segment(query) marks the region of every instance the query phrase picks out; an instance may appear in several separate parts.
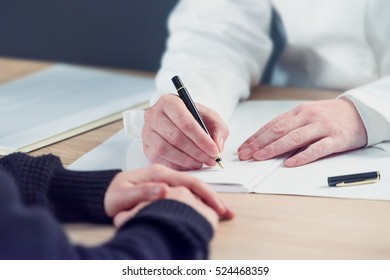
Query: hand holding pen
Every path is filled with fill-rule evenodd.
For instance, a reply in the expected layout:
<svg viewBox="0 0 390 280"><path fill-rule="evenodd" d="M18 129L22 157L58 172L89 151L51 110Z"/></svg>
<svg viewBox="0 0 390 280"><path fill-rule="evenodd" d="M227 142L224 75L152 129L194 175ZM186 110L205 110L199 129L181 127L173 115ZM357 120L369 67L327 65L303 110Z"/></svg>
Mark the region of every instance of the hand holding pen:
<svg viewBox="0 0 390 280"><path fill-rule="evenodd" d="M205 132L207 134L211 137L210 132L209 132L207 127L204 122L202 117L199 112L189 93L179 77L180 76L173 76L172 81L175 86L180 98L181 98L184 103L194 118ZM224 168L220 154L218 153L214 158L215 160L221 168Z"/></svg>
<svg viewBox="0 0 390 280"><path fill-rule="evenodd" d="M216 112L200 104L196 104L198 110L210 135L206 133L193 116L179 96L176 94L168 94L161 97L155 105L148 109L145 113L145 124L142 131L142 136L145 154L152 163L158 163L163 164L177 170L193 170L200 169L204 164L208 166L214 166L218 163L214 160L222 150L224 143L228 136L229 131L227 126Z"/></svg>

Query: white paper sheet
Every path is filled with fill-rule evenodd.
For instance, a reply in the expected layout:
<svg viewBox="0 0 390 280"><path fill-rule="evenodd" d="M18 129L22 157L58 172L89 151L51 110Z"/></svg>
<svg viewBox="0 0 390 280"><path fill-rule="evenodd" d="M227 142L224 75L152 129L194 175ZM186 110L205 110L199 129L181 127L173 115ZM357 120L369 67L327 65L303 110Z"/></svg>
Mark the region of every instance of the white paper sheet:
<svg viewBox="0 0 390 280"><path fill-rule="evenodd" d="M236 150L241 142L242 142L253 133L262 125L277 115L299 104L299 101L282 101L278 102L268 101L252 101L250 102L243 102L238 106L229 123L230 135L225 145L225 149L222 154L223 162L226 169L222 169L218 166L211 168L205 167L198 171L192 171L191 174L211 184L217 191L234 192L250 192L255 186L266 178L276 168L282 164L284 158L273 159L260 162L245 162L239 161ZM124 132L120 132L114 136L103 144L85 155L69 167L78 170L99 169L110 168L114 167L128 170L146 166L149 164L142 151L142 143L136 140L132 140L126 137ZM126 154L126 160L118 160L118 154L122 155ZM110 159L110 153L114 154ZM114 160L110 161L113 156Z"/></svg>
<svg viewBox="0 0 390 280"><path fill-rule="evenodd" d="M293 168L277 167L281 163L277 161L269 162L239 162L235 151L239 144L268 120L300 103L296 101L247 101L240 104L229 124L231 132L230 137L226 144L223 159L226 169L222 170L218 167L205 169L191 173L209 183L218 191L239 192L251 192L275 194L314 196L382 200L390 200L390 153L376 148L367 148L336 155L299 167ZM126 169L133 169L150 165L142 152L142 142L131 140L125 135L124 131L120 131L104 143L82 157L69 167L72 169L81 170L113 168ZM331 188L327 186L327 177L364 172L379 171L381 175L381 179L378 183L358 186Z"/></svg>
<svg viewBox="0 0 390 280"><path fill-rule="evenodd" d="M301 195L308 196L319 196L347 198L383 200L390 200L390 153L376 148L365 148L328 157L301 167L291 168L282 167L277 169L266 181L256 187L254 191L260 193ZM344 187L328 187L327 182L328 177L366 172L379 171L381 175L381 179L378 183Z"/></svg>
<svg viewBox="0 0 390 280"><path fill-rule="evenodd" d="M43 140L106 117L147 101L155 90L153 79L134 77L126 75L80 67L61 64L23 78L0 85L0 154L14 151Z"/></svg>

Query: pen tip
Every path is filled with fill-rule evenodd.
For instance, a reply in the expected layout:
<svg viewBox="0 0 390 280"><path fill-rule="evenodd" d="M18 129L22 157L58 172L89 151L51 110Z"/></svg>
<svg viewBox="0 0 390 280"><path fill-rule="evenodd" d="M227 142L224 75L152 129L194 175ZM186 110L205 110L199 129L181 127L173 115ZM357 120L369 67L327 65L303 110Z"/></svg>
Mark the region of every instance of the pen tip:
<svg viewBox="0 0 390 280"><path fill-rule="evenodd" d="M224 165L223 165L221 156L219 155L213 159L215 159L215 160L222 169L224 169Z"/></svg>
<svg viewBox="0 0 390 280"><path fill-rule="evenodd" d="M218 165L223 169L224 169L224 165L223 165L222 161L217 161Z"/></svg>

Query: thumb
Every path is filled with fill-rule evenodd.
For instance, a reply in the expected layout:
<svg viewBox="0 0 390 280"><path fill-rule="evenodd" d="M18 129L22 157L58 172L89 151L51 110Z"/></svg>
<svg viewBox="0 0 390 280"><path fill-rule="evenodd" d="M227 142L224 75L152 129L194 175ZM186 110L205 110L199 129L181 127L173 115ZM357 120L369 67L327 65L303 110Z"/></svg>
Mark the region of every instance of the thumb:
<svg viewBox="0 0 390 280"><path fill-rule="evenodd" d="M215 126L209 130L212 136L213 141L215 142L219 150L219 152L222 152L224 150L224 146L227 139L229 135L229 130L226 125L225 127L223 124L218 125L220 126Z"/></svg>
<svg viewBox="0 0 390 280"><path fill-rule="evenodd" d="M228 132L227 134L226 132L221 130L215 129L212 133L212 138L213 140L216 144L218 148L220 153L223 152L225 143L228 136Z"/></svg>

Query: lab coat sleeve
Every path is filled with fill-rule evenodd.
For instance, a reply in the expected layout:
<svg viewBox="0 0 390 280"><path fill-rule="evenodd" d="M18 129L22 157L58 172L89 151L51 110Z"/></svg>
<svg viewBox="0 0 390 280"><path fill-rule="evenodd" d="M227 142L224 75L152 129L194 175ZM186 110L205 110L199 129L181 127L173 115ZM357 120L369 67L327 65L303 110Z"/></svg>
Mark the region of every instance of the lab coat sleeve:
<svg viewBox="0 0 390 280"><path fill-rule="evenodd" d="M268 0L182 0L175 8L169 19L169 36L161 67L156 78L156 82L159 93L152 98L151 104L155 103L161 95L176 92L170 79L175 75L179 75L186 86L195 102L203 104L218 112L225 121L230 117L239 100L249 96L251 86L258 84L271 52L272 44L268 34L271 17L271 7Z"/></svg>
<svg viewBox="0 0 390 280"><path fill-rule="evenodd" d="M368 146L373 146L390 151L390 47L390 35L390 26L384 22L382 23L377 21L385 21L390 7L390 2L377 0L368 1L365 26L367 41L375 58L377 66L376 72L377 76L381 78L363 86L346 92L341 96L349 98L353 101L361 116L366 128L368 136Z"/></svg>
<svg viewBox="0 0 390 280"><path fill-rule="evenodd" d="M349 91L345 92L341 97L349 98L355 105L362 119L367 131L368 139L367 147L374 145L377 147L385 150L390 151L390 75L379 80Z"/></svg>

